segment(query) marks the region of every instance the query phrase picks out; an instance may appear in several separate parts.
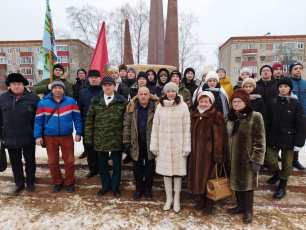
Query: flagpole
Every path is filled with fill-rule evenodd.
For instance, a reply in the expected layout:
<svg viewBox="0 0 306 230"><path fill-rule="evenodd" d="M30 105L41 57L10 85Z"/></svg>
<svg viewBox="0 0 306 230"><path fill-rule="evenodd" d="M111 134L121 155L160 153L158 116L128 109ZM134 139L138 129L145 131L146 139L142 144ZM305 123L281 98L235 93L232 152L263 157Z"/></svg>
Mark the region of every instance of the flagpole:
<svg viewBox="0 0 306 230"><path fill-rule="evenodd" d="M53 60L51 51L49 51L48 54L49 64L50 72L49 79L50 77L50 82L52 82L53 78L52 80L53 76Z"/></svg>

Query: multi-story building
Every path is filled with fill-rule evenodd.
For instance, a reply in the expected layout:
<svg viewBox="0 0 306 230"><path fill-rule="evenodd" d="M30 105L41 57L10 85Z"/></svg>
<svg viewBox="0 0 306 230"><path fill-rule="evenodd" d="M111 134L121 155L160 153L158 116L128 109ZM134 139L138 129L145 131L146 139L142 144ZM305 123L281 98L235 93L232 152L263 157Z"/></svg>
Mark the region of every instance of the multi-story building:
<svg viewBox="0 0 306 230"><path fill-rule="evenodd" d="M259 73L260 67L266 64L271 65L275 63L281 63L285 72L287 72L289 66L292 62L297 61L306 64L305 48L306 42L306 35L285 35L283 36L256 36L236 37L232 37L219 47L219 65L225 68L234 82L237 81L241 68L248 67L259 77ZM305 73L303 77L305 78Z"/></svg>
<svg viewBox="0 0 306 230"><path fill-rule="evenodd" d="M42 67L40 51L42 44L42 40L28 40L26 41L0 41L0 91L4 86L5 76L10 73L15 72L20 72L29 80L30 86L41 80L42 74L41 66ZM93 52L93 48L78 39L66 39L64 40L57 40L55 49L57 57L57 62L62 64L65 68L68 79L73 80L76 75L77 68L83 68L87 69L90 63L91 57Z"/></svg>

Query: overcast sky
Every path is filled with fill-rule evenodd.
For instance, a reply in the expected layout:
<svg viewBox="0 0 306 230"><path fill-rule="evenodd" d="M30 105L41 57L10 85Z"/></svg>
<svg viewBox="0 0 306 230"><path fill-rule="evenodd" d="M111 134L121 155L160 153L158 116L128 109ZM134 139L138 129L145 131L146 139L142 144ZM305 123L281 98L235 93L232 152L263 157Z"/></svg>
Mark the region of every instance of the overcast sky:
<svg viewBox="0 0 306 230"><path fill-rule="evenodd" d="M198 18L199 22L196 32L203 45L200 51L207 57L206 64L216 64L215 52L218 46L231 36L250 35L263 35L270 31L272 35L299 34L306 34L306 0L209 0L178 0L179 7L185 11L193 14ZM1 0L0 21L0 40L15 40L38 39L42 39L43 24L45 9L45 0ZM93 5L102 9L111 9L127 2L134 3L138 0L50 0L55 30L69 30L69 26L65 10L68 6L81 6L85 4ZM165 6L168 0L164 0Z"/></svg>

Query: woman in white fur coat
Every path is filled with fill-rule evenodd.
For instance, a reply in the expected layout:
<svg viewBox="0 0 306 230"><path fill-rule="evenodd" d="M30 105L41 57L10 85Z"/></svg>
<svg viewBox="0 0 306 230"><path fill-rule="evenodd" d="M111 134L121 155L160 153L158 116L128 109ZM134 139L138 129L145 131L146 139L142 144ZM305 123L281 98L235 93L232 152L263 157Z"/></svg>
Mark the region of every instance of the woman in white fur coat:
<svg viewBox="0 0 306 230"><path fill-rule="evenodd" d="M166 84L163 90L165 96L161 98L161 102L157 107L154 117L151 138L150 149L156 156L156 172L164 177L164 181L166 196L166 202L164 208L165 211L169 210L173 203L173 210L178 213L180 210L180 196L182 180L182 177L187 174L187 158L191 151L190 115L189 110L187 105L178 94L179 87L174 83L171 82ZM174 200L173 197L173 180L174 182Z"/></svg>

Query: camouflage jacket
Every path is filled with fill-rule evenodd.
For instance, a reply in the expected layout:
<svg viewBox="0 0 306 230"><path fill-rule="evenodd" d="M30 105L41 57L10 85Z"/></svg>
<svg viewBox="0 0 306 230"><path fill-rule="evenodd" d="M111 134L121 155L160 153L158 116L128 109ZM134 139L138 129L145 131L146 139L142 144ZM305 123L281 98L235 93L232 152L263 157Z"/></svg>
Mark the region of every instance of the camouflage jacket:
<svg viewBox="0 0 306 230"><path fill-rule="evenodd" d="M51 91L48 89L48 85L50 84L50 79L44 79L33 86L33 92L37 95L41 94L46 95ZM73 84L68 81L69 80L64 79L60 79L65 85L66 89L65 90L65 95L68 96L73 97ZM56 80L60 80L55 78L54 77L53 81Z"/></svg>
<svg viewBox="0 0 306 230"><path fill-rule="evenodd" d="M179 93L178 94L182 96L184 101L187 105L190 109L192 105L191 97L191 94L189 90L184 86L180 86L179 91Z"/></svg>
<svg viewBox="0 0 306 230"><path fill-rule="evenodd" d="M89 145L93 145L94 150L99 152L118 151L122 151L123 139L123 121L127 103L125 98L119 94L115 94L114 100L107 106L105 102L103 92L101 95L93 98L86 117L85 126L85 133L84 142Z"/></svg>

